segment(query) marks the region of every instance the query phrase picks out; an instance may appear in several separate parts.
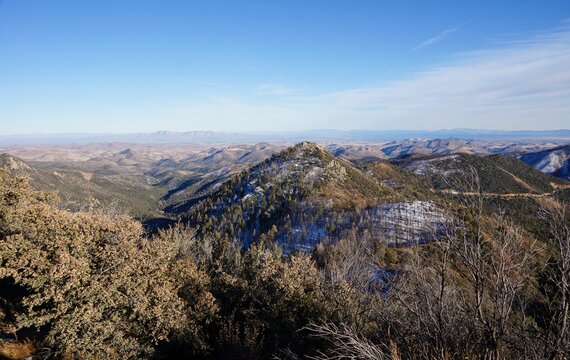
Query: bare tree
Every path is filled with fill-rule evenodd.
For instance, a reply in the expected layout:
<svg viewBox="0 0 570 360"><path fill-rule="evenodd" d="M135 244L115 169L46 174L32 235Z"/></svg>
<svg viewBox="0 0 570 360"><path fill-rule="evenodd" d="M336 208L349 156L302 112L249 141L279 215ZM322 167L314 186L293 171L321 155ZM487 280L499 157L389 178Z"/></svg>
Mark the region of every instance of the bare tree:
<svg viewBox="0 0 570 360"><path fill-rule="evenodd" d="M455 282L451 273L451 241L454 230L450 227L446 229L447 235L441 237L427 248L416 244L412 260L394 282L386 301L387 307L383 314L385 323L392 325L395 337L399 346L406 355L413 358L432 359L444 359L460 357L464 354L469 353L468 333L466 329L463 309L465 302L463 295Z"/></svg>
<svg viewBox="0 0 570 360"><path fill-rule="evenodd" d="M487 338L491 340L491 353L488 358L497 359L504 357L501 352L504 340L508 338L511 327L510 321L514 310L514 302L520 292L531 277L528 271L531 259L536 254L534 242L527 245L522 243L522 237L519 229L515 227L505 218L501 217L496 225L496 233L493 239L493 254L490 258L489 280L490 286L490 302L491 306L487 311L486 317L483 322L486 328Z"/></svg>
<svg viewBox="0 0 570 360"><path fill-rule="evenodd" d="M458 195L458 199L462 205L461 216L455 226L455 231L450 240L451 249L458 262L457 269L469 282L471 295L467 311L472 317L479 343L483 350L481 357L485 359L504 359L503 351L509 334L514 303L519 293L532 275L528 272L529 264L535 252L534 243L525 244L521 231L504 216L500 214L494 217L485 215L484 193L481 186L478 174L474 168L470 168L466 190Z"/></svg>
<svg viewBox="0 0 570 360"><path fill-rule="evenodd" d="M549 224L551 235L549 241L553 251L553 256L549 265L550 270L548 280L552 291L548 299L548 304L550 311L550 320L547 328L546 345L546 356L550 359L561 359L570 357L570 332L569 328L570 312L570 223L568 215L568 205L561 205L542 210L541 215Z"/></svg>

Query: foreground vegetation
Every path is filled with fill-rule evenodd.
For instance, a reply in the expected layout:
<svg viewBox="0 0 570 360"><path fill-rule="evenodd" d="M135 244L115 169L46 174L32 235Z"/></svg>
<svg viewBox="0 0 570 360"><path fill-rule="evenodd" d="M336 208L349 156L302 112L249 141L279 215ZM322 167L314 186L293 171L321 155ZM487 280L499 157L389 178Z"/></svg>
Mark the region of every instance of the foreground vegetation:
<svg viewBox="0 0 570 360"><path fill-rule="evenodd" d="M92 208L73 213L60 207L54 196L33 190L26 180L0 172L0 315L0 356L7 356L7 348L21 346L20 352L36 352L37 358L96 359L174 359L179 358L244 359L355 359L562 359L570 356L570 225L565 206L554 202L540 211L542 219L551 226L541 240L512 224L507 217L487 214L484 199L474 196L449 198L448 212L453 221L436 242L403 248L388 248L375 239L353 233L334 243L318 245L312 254L299 253L284 257L274 240L277 228L270 228L248 249L214 230L197 236L193 230L181 224L150 237L136 221L109 208Z"/></svg>

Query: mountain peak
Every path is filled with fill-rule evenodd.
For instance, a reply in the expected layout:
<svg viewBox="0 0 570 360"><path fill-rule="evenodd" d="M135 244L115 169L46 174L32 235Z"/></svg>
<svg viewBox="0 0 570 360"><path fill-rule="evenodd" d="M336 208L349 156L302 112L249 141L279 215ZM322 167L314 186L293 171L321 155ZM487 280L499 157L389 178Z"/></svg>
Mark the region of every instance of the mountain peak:
<svg viewBox="0 0 570 360"><path fill-rule="evenodd" d="M307 141L303 141L303 142L297 144L292 147L292 149L296 152L324 152L325 150L324 148L317 144L312 142Z"/></svg>
<svg viewBox="0 0 570 360"><path fill-rule="evenodd" d="M10 171L15 171L20 172L27 171L31 171L34 169L27 164L27 163L20 159L11 155L5 153L0 155L0 168Z"/></svg>

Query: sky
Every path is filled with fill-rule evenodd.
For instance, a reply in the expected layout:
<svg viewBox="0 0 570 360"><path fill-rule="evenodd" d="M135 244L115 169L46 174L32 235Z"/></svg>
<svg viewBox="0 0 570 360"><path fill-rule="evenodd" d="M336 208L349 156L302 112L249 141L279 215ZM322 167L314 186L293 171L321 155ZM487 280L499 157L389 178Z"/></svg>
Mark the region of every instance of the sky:
<svg viewBox="0 0 570 360"><path fill-rule="evenodd" d="M509 130L570 128L570 0L471 1L291 0L260 1L216 0L0 0L0 134L86 132L130 133L135 132L208 130L221 131L282 131L318 129L361 130L427 130L465 128Z"/></svg>

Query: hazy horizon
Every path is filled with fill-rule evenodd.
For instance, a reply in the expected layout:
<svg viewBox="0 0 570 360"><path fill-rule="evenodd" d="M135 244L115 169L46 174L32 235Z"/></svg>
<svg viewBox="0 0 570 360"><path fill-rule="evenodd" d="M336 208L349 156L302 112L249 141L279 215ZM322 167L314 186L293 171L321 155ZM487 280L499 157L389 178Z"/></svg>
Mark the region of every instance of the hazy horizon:
<svg viewBox="0 0 570 360"><path fill-rule="evenodd" d="M527 128L513 130L492 128L445 128L427 129L423 128L413 129L401 129L395 128L378 130L374 129L356 129L320 128L314 128L298 130L212 130L208 129L200 130L196 129L178 130L164 130L160 129L151 131L99 131L101 132L93 131L77 132L73 131L65 132L27 132L0 134L0 137L23 136L46 136L69 135L120 135L143 134L149 134L172 133L176 134L191 133L216 133L257 134L267 133L272 134L295 133L328 132L373 132L377 133L388 132L423 132L427 133L436 132L453 132L457 131L476 132L503 133L536 132L559 132L570 131L570 127L567 128L558 128L554 129L538 128L533 129Z"/></svg>
<svg viewBox="0 0 570 360"><path fill-rule="evenodd" d="M36 133L5 135L0 135L0 146L31 145L59 145L116 143L135 144L208 144L225 145L247 143L251 144L258 143L291 144L305 141L331 143L378 143L411 139L451 139L485 141L550 141L558 143L570 141L570 129L546 130L519 130L515 131L472 129L444 129L428 131L424 130L353 130L315 129L313 130L283 131L191 131L172 132L168 131L120 133L57 133L48 134Z"/></svg>

